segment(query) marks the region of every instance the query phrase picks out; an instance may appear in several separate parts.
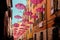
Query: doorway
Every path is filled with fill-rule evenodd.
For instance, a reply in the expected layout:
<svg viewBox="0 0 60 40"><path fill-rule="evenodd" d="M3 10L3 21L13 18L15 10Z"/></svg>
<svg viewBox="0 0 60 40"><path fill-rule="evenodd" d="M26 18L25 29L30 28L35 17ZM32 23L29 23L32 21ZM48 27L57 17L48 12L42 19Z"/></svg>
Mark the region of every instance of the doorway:
<svg viewBox="0 0 60 40"><path fill-rule="evenodd" d="M52 38L52 40L59 40L58 35L58 28L55 28L51 31L53 31Z"/></svg>

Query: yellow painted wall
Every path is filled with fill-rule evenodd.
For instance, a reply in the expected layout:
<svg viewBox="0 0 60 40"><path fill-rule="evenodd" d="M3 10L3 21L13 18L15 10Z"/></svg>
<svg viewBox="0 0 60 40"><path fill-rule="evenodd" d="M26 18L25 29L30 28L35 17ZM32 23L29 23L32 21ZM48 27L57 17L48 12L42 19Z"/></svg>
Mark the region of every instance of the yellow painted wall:
<svg viewBox="0 0 60 40"><path fill-rule="evenodd" d="M48 25L48 28L52 27L52 26L54 23L54 21L53 21L56 16L54 15L56 14L52 15L51 14L51 0L47 0L47 7L46 11L47 15L47 19L48 21L52 19L52 23L51 21ZM38 28L40 27L36 25L36 26L34 26L33 30L34 29L33 31L36 32L40 32L41 30L45 30L46 28L46 26L41 27L43 28ZM45 25L46 24L46 20L44 20ZM36 31L36 27L37 26L38 31L37 29ZM44 1L46 4L46 0Z"/></svg>
<svg viewBox="0 0 60 40"><path fill-rule="evenodd" d="M27 4L30 12L31 10L34 16L35 13L37 13L36 8L38 8L42 6L44 4L46 4L46 0L45 0L41 3L36 6L35 5L35 9L34 7L33 9L34 5L33 3L31 7L30 6L30 0L27 1L28 4ZM51 4L51 0L47 0L47 10L46 8L47 14L47 19L50 20L54 18L55 16L56 15L51 16L51 6L50 8ZM38 28L38 30L34 30L36 29L35 26L32 26L35 28L32 28L33 31L31 33L29 29L26 31L30 33L27 34L27 39L32 38L33 37L33 33L36 32L38 32L47 28L46 27L45 25L43 28ZM30 19L29 17L29 21L35 22L34 21L34 19L32 18ZM53 24L48 24L49 27L53 27L50 25L54 24L52 23ZM46 20L43 21L46 22ZM28 11L28 10L27 9L27 11Z"/></svg>

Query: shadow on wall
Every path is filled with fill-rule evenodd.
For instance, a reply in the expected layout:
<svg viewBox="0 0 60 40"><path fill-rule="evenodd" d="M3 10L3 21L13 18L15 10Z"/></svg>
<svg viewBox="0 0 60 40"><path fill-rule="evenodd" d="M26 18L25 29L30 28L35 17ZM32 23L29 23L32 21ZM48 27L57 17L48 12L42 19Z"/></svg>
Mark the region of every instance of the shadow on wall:
<svg viewBox="0 0 60 40"><path fill-rule="evenodd" d="M60 28L59 25L60 27L60 16L57 16L54 20L54 25L53 26Z"/></svg>
<svg viewBox="0 0 60 40"><path fill-rule="evenodd" d="M60 40L60 35L59 37L60 33L59 34L60 26L60 16L56 16L56 18L54 20L54 24L52 25L56 28L53 29L52 39L53 38L52 40Z"/></svg>

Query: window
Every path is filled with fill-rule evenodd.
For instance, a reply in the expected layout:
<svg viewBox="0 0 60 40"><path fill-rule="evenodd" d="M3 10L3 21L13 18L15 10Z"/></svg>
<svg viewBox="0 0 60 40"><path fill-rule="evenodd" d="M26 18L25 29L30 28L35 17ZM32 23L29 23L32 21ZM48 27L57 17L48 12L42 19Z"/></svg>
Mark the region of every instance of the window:
<svg viewBox="0 0 60 40"><path fill-rule="evenodd" d="M29 19L29 16L25 15L24 14L25 19Z"/></svg>
<svg viewBox="0 0 60 40"><path fill-rule="evenodd" d="M29 20L31 20L32 19L29 15Z"/></svg>
<svg viewBox="0 0 60 40"><path fill-rule="evenodd" d="M9 12L8 16L11 17L12 17L12 11L10 7L8 5L8 14Z"/></svg>
<svg viewBox="0 0 60 40"><path fill-rule="evenodd" d="M51 16L54 12L54 9L53 0L51 0Z"/></svg>
<svg viewBox="0 0 60 40"><path fill-rule="evenodd" d="M11 1L11 8L12 6L12 0Z"/></svg>
<svg viewBox="0 0 60 40"><path fill-rule="evenodd" d="M7 6L13 7L12 6L12 0L6 0L7 2Z"/></svg>
<svg viewBox="0 0 60 40"><path fill-rule="evenodd" d="M58 0L53 0L54 10L55 13L58 9Z"/></svg>
<svg viewBox="0 0 60 40"><path fill-rule="evenodd" d="M36 13L36 16L38 16L38 18L35 19L38 20L39 16L39 14L40 13Z"/></svg>
<svg viewBox="0 0 60 40"><path fill-rule="evenodd" d="M38 11L37 10L36 16L38 16L38 19L37 17L35 21L37 22L35 23L38 23L46 19L45 8L45 4L43 4L41 8L44 8L40 10L44 10L40 12Z"/></svg>
<svg viewBox="0 0 60 40"><path fill-rule="evenodd" d="M40 14L39 12L40 21L43 21L45 17L45 13L41 12Z"/></svg>
<svg viewBox="0 0 60 40"><path fill-rule="evenodd" d="M41 14L41 20L42 22L44 17L43 16L43 11Z"/></svg>
<svg viewBox="0 0 60 40"><path fill-rule="evenodd" d="M34 31L32 30L33 24L30 24L30 32Z"/></svg>
<svg viewBox="0 0 60 40"><path fill-rule="evenodd" d="M30 8L32 5L32 3L30 3Z"/></svg>
<svg viewBox="0 0 60 40"><path fill-rule="evenodd" d="M46 12L45 8L45 4L44 3L42 7L44 8L44 9L42 13L42 20L45 20L45 10Z"/></svg>
<svg viewBox="0 0 60 40"><path fill-rule="evenodd" d="M35 8L37 6L35 5L32 7Z"/></svg>
<svg viewBox="0 0 60 40"><path fill-rule="evenodd" d="M42 7L43 7L43 11L39 13L40 18L40 22L41 21L45 20L45 4L43 4Z"/></svg>
<svg viewBox="0 0 60 40"><path fill-rule="evenodd" d="M51 15L55 14L58 10L58 0L51 0Z"/></svg>
<svg viewBox="0 0 60 40"><path fill-rule="evenodd" d="M59 29L58 34L59 40L60 40L60 31Z"/></svg>
<svg viewBox="0 0 60 40"><path fill-rule="evenodd" d="M60 0L58 0L58 9L60 9Z"/></svg>
<svg viewBox="0 0 60 40"><path fill-rule="evenodd" d="M21 40L20 38L19 40Z"/></svg>
<svg viewBox="0 0 60 40"><path fill-rule="evenodd" d="M41 32L40 35L40 40L43 40L43 32Z"/></svg>
<svg viewBox="0 0 60 40"><path fill-rule="evenodd" d="M44 25L42 21L39 23L39 27L43 27L43 25Z"/></svg>
<svg viewBox="0 0 60 40"><path fill-rule="evenodd" d="M28 9L24 11L27 11L29 10L29 5L27 3L26 8Z"/></svg>

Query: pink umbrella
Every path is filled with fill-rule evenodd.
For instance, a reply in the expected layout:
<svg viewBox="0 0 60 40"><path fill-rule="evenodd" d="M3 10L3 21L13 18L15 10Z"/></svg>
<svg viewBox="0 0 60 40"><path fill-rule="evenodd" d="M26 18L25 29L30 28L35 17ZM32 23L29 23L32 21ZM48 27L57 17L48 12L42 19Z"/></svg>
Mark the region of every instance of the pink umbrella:
<svg viewBox="0 0 60 40"><path fill-rule="evenodd" d="M23 30L18 33L17 38L21 36L25 31L26 30Z"/></svg>
<svg viewBox="0 0 60 40"><path fill-rule="evenodd" d="M13 17L17 19L23 18L21 16L17 15Z"/></svg>
<svg viewBox="0 0 60 40"><path fill-rule="evenodd" d="M37 8L36 11L39 12L43 12L45 10L42 6L41 8Z"/></svg>
<svg viewBox="0 0 60 40"><path fill-rule="evenodd" d="M30 16L34 13L28 11L23 14Z"/></svg>
<svg viewBox="0 0 60 40"><path fill-rule="evenodd" d="M39 17L35 15L32 15L34 16L30 16L35 19Z"/></svg>
<svg viewBox="0 0 60 40"><path fill-rule="evenodd" d="M25 26L24 30L28 30L27 26Z"/></svg>
<svg viewBox="0 0 60 40"><path fill-rule="evenodd" d="M15 5L16 8L20 10L20 9L23 10L21 9L26 9L25 5L23 4L19 3Z"/></svg>
<svg viewBox="0 0 60 40"><path fill-rule="evenodd" d="M32 0L30 1L34 4L38 4L42 2L44 0Z"/></svg>
<svg viewBox="0 0 60 40"><path fill-rule="evenodd" d="M28 22L30 20L26 19L21 20L24 22Z"/></svg>
<svg viewBox="0 0 60 40"><path fill-rule="evenodd" d="M28 22L29 24L33 24L33 22Z"/></svg>
<svg viewBox="0 0 60 40"><path fill-rule="evenodd" d="M14 33L15 32L14 34L16 34L17 31L15 29Z"/></svg>
<svg viewBox="0 0 60 40"><path fill-rule="evenodd" d="M21 24L21 26L25 26L25 24Z"/></svg>
<svg viewBox="0 0 60 40"><path fill-rule="evenodd" d="M18 30L21 31L23 30Z"/></svg>
<svg viewBox="0 0 60 40"><path fill-rule="evenodd" d="M21 28L19 29L23 29L25 28Z"/></svg>
<svg viewBox="0 0 60 40"><path fill-rule="evenodd" d="M18 23L14 23L14 27L19 27L19 24Z"/></svg>
<svg viewBox="0 0 60 40"><path fill-rule="evenodd" d="M25 26L28 28L29 28L29 26Z"/></svg>
<svg viewBox="0 0 60 40"><path fill-rule="evenodd" d="M24 33L20 32L17 34L17 38L21 36L21 35Z"/></svg>
<svg viewBox="0 0 60 40"><path fill-rule="evenodd" d="M19 30L16 28L14 28L14 30Z"/></svg>
<svg viewBox="0 0 60 40"><path fill-rule="evenodd" d="M24 30L27 30L27 28L24 28Z"/></svg>

